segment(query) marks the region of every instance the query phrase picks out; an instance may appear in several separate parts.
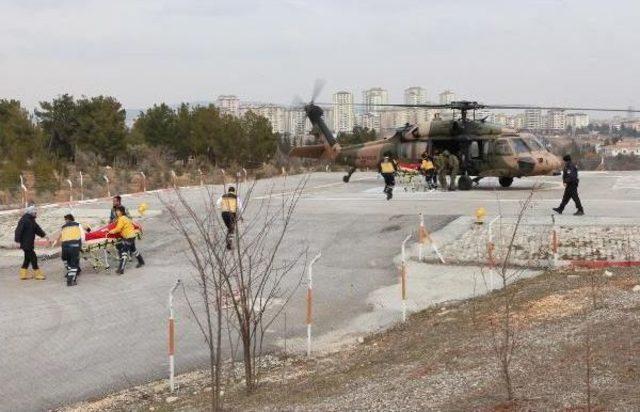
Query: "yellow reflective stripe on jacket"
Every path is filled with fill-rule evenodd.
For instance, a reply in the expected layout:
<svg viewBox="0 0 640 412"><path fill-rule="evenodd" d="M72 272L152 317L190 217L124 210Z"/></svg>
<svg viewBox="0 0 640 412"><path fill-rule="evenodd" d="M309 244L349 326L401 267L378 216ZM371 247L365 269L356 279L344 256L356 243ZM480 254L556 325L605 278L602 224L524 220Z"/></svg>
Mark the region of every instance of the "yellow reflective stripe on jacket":
<svg viewBox="0 0 640 412"><path fill-rule="evenodd" d="M223 195L222 197L221 208L222 212L238 213L237 212L237 198L233 196Z"/></svg>
<svg viewBox="0 0 640 412"><path fill-rule="evenodd" d="M77 242L82 240L82 232L79 225L68 225L63 227L61 231L60 240L62 243L69 242Z"/></svg>
<svg viewBox="0 0 640 412"><path fill-rule="evenodd" d="M434 167L433 162L432 162L428 160L422 160L421 168L424 170L429 170L434 169Z"/></svg>
<svg viewBox="0 0 640 412"><path fill-rule="evenodd" d="M115 234L120 234L124 238L128 239L136 237L137 234L134 226L132 221L128 217L124 216L119 216L116 222L116 227L108 233Z"/></svg>
<svg viewBox="0 0 640 412"><path fill-rule="evenodd" d="M384 173L394 173L395 171L395 169L392 162L387 162L382 162L381 165L381 172Z"/></svg>

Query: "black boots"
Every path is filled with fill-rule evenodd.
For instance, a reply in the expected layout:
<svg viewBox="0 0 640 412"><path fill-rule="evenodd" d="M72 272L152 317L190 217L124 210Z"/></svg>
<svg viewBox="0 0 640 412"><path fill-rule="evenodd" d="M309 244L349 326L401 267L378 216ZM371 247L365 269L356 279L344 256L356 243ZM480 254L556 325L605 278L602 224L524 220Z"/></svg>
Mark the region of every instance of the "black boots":
<svg viewBox="0 0 640 412"><path fill-rule="evenodd" d="M552 210L559 214L562 214L563 212L563 210L559 208L552 208Z"/></svg>
<svg viewBox="0 0 640 412"><path fill-rule="evenodd" d="M136 268L139 268L145 265L145 264L144 260L140 254L139 256L138 254L137 259L138 264L137 262Z"/></svg>

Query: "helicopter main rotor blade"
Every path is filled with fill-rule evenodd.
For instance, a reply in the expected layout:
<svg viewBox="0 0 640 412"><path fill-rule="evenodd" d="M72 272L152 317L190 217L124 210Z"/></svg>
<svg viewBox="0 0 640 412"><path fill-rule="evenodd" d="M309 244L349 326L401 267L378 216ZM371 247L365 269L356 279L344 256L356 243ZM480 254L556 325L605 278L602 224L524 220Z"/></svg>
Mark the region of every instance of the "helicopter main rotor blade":
<svg viewBox="0 0 640 412"><path fill-rule="evenodd" d="M463 101L460 101L447 104L374 104L354 103L351 105L360 107L364 106L386 108L384 107L397 108L416 108L439 109L472 110L486 109L517 110L535 109L544 110L584 111L620 112L640 113L640 110L633 109L611 108L580 107L558 106L545 106L523 105L516 104L508 105L504 105L484 104L475 102ZM334 105L334 103L322 103L321 105L329 106Z"/></svg>
<svg viewBox="0 0 640 412"><path fill-rule="evenodd" d="M591 111L614 112L625 112L640 113L640 110L631 109L611 108L578 107L552 106L541 106L519 105L482 105L478 108L492 109L515 110L525 110L529 109L538 110L551 110L574 111Z"/></svg>
<svg viewBox="0 0 640 412"><path fill-rule="evenodd" d="M324 87L326 83L326 80L322 79L316 79L314 83L314 85L310 101L313 103L319 95Z"/></svg>

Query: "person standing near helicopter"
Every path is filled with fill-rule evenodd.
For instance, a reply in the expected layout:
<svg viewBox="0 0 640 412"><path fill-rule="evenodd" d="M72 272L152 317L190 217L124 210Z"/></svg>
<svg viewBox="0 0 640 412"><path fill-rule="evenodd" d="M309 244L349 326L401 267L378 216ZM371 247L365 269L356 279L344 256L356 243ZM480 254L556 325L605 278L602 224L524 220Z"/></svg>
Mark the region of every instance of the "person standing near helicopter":
<svg viewBox="0 0 640 412"><path fill-rule="evenodd" d="M393 188L395 185L395 175L399 168L397 162L391 158L391 154L388 152L386 152L383 158L380 162L378 166L379 172L383 177L385 183L385 187L383 191L386 195L388 201L393 197Z"/></svg>
<svg viewBox="0 0 640 412"><path fill-rule="evenodd" d="M460 162L457 156L453 153L449 153L447 160L447 168L450 176L449 191L456 191L456 181L459 170Z"/></svg>
<svg viewBox="0 0 640 412"><path fill-rule="evenodd" d="M448 156L449 152L446 150L443 152L436 151L436 156L434 160L434 163L436 170L438 180L438 184L441 191L447 191L447 180L446 178L447 174Z"/></svg>
<svg viewBox="0 0 640 412"><path fill-rule="evenodd" d="M425 184L427 189L431 191L437 189L436 176L436 172L433 159L426 151L422 155L422 161L421 159L420 169L425 177Z"/></svg>

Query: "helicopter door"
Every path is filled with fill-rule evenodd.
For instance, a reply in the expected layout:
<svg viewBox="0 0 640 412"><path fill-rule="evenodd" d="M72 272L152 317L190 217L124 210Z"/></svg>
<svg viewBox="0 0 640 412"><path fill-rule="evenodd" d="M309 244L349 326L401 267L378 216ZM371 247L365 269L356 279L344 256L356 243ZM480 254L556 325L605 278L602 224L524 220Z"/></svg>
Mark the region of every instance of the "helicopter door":
<svg viewBox="0 0 640 412"><path fill-rule="evenodd" d="M484 162L486 158L486 153L488 149L488 142L481 140L473 140L469 145L468 154L469 152L469 164L470 168L469 173L473 175L477 175L479 170L481 170Z"/></svg>
<svg viewBox="0 0 640 412"><path fill-rule="evenodd" d="M428 146L427 142L405 142L400 144L400 149L398 155L398 157L402 160L413 162L419 161L421 157L422 153L426 152Z"/></svg>

